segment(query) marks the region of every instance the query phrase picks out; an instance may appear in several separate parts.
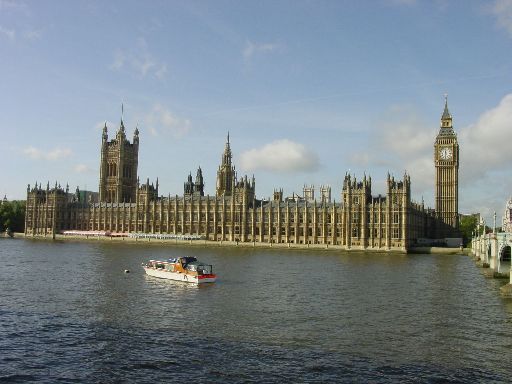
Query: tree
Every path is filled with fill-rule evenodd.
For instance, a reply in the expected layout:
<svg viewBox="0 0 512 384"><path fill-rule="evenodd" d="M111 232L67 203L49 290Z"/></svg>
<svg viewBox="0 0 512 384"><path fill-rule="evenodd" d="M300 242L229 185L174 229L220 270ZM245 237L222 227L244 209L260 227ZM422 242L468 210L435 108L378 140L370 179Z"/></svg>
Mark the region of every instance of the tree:
<svg viewBox="0 0 512 384"><path fill-rule="evenodd" d="M462 216L460 220L460 222L459 229L463 237L463 241L464 245L467 245L472 237L475 229L477 225L477 217L476 215L473 215L469 216Z"/></svg>
<svg viewBox="0 0 512 384"><path fill-rule="evenodd" d="M26 204L25 201L4 201L0 206L0 231L4 232L7 228L14 232L24 232L25 212L25 208Z"/></svg>

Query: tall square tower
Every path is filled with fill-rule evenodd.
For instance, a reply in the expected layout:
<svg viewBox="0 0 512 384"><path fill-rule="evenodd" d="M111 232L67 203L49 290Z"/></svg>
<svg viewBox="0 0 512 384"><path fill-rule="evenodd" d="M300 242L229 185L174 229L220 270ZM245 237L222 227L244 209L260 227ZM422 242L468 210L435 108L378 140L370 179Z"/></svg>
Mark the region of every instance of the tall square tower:
<svg viewBox="0 0 512 384"><path fill-rule="evenodd" d="M439 223L437 232L438 238L454 236L459 225L458 218L458 180L459 158L459 147L456 134L453 129L452 117L448 110L447 99L445 96L445 105L441 120L441 126L434 145L435 181L435 205L436 215Z"/></svg>

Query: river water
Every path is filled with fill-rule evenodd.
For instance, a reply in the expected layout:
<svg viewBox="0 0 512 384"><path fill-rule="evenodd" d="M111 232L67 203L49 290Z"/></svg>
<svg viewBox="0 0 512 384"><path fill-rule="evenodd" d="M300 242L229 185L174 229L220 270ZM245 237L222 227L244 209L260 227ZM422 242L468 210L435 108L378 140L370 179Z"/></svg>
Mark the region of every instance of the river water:
<svg viewBox="0 0 512 384"><path fill-rule="evenodd" d="M510 382L512 374L512 301L499 296L500 281L484 278L470 257L260 249L182 247L92 242L58 242L0 239L0 382L152 383L157 382L238 383L427 382ZM201 287L147 277L140 265L144 260L189 255L212 264L219 277L217 283Z"/></svg>

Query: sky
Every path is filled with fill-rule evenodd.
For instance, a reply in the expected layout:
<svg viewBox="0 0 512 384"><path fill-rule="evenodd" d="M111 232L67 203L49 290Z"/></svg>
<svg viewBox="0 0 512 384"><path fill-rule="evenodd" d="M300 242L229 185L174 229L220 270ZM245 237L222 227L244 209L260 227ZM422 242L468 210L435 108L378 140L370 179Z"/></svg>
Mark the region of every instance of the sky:
<svg viewBox="0 0 512 384"><path fill-rule="evenodd" d="M0 197L25 200L27 185L41 182L98 191L101 128L106 121L110 138L114 137L122 117L130 140L136 127L140 130L139 175L141 181L159 179L160 195L181 195L188 174L202 167L206 194L215 195L216 174L228 132L238 177L255 175L257 198L269 198L275 188L283 188L285 196L302 193L303 185L314 185L318 197L320 185L331 185L333 199L340 201L343 178L347 172L359 179L372 176L372 195L385 194L387 173L401 180L406 171L411 177L413 200L434 208L434 146L446 95L460 146L459 212L483 214L489 224L496 210L499 224L512 187L512 0L475 1L413 0L331 1L221 1L90 1L45 1L0 0L0 151L3 160L0 172Z"/></svg>

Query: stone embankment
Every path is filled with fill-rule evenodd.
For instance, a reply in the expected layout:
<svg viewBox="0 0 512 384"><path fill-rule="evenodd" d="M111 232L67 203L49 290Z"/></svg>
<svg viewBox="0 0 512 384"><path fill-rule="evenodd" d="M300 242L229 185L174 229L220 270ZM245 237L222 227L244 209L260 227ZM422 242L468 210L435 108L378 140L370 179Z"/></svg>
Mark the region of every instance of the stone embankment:
<svg viewBox="0 0 512 384"><path fill-rule="evenodd" d="M145 238L102 236L80 236L56 234L55 240L60 241L82 241L122 243L132 243L170 246L174 245L189 246L212 247L226 247L259 248L294 249L309 250L338 251L348 251L347 249L343 246L323 244L306 244L284 243L248 242L226 241L192 240ZM414 247L409 249L408 253L413 254L437 254L452 255L469 254L471 249L433 247ZM370 248L364 249L353 247L349 251L353 252L386 252L381 249L374 249ZM44 236L26 236L28 239L53 240L51 234ZM15 233L15 238L20 238L25 237L24 233ZM402 249L391 249L390 252L405 253Z"/></svg>

